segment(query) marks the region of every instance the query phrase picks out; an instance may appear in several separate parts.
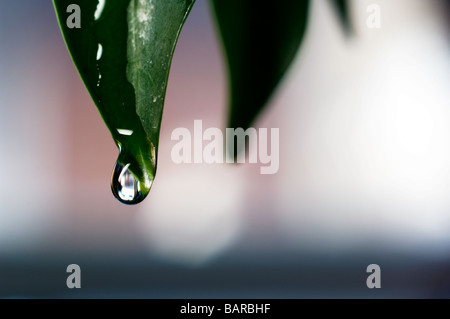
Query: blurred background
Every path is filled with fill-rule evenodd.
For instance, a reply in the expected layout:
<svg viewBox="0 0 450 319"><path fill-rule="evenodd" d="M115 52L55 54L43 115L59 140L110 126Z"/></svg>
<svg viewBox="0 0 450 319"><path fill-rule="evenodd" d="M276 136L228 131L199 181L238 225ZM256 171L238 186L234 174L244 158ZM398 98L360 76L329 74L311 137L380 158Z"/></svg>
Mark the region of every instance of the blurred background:
<svg viewBox="0 0 450 319"><path fill-rule="evenodd" d="M313 0L307 34L299 55L256 126L280 128L280 169L276 175L259 175L259 165L172 164L170 133L177 127L193 128L194 119L203 119L203 127L225 127L227 108L227 73L209 2L198 0L182 32L172 64L161 133L158 174L148 199L134 207L123 206L112 195L109 182L118 151L74 66L63 41L51 1L42 0L0 1L0 164L3 180L0 184L0 297L124 298L311 298L346 297L367 298L450 297L450 78L450 42L446 0L353 0L350 9L356 36L347 39L328 0ZM81 266L82 289L66 288L66 266L74 263ZM366 267L373 262L381 267L381 289L369 290L366 285ZM377 3L381 9L381 29L371 29L366 26L368 5Z"/></svg>

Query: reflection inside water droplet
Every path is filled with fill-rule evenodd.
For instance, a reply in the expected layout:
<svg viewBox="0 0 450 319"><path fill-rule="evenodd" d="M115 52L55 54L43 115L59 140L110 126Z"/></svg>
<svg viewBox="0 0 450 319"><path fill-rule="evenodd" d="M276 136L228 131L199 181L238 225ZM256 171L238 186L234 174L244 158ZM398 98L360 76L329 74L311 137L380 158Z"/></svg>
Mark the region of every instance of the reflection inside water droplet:
<svg viewBox="0 0 450 319"><path fill-rule="evenodd" d="M112 176L111 184L111 188L114 195L121 203L132 205L139 203L144 200L150 191L154 178L156 167L152 165L148 167L144 165L139 161L126 149L119 144L119 156L116 162Z"/></svg>
<svg viewBox="0 0 450 319"><path fill-rule="evenodd" d="M133 201L138 195L139 197L140 189L139 182L135 178L132 173L128 170L129 164L127 164L122 170L118 178L118 194L121 199L125 201Z"/></svg>
<svg viewBox="0 0 450 319"><path fill-rule="evenodd" d="M130 164L123 165L119 163L116 163L112 179L112 190L116 198L121 202L127 204L134 204L138 203L143 200L144 197L142 193L140 183L129 169Z"/></svg>
<svg viewBox="0 0 450 319"><path fill-rule="evenodd" d="M132 205L137 204L143 201L149 193L153 183L156 170L156 158L155 149L150 142L149 150L145 153L145 149L125 147L122 143L117 142L119 150L119 155L114 168L111 181L111 188L116 199L125 204ZM132 141L135 136L139 136L139 132L121 128L116 128L116 132L115 136L121 138L121 140L129 146L133 147Z"/></svg>

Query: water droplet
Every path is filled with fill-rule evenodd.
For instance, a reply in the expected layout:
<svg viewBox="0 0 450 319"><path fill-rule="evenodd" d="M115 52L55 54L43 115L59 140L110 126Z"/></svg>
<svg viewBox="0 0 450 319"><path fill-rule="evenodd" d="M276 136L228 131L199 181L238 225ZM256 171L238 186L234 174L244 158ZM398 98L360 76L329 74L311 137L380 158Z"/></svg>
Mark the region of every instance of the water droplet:
<svg viewBox="0 0 450 319"><path fill-rule="evenodd" d="M128 170L130 163L124 166L117 162L114 171L112 181L112 190L116 198L121 202L127 204L134 204L140 202L142 195L140 183L129 169Z"/></svg>
<svg viewBox="0 0 450 319"><path fill-rule="evenodd" d="M152 184L152 180L146 172L142 168L137 165L133 165L129 163L124 164L124 158L128 158L128 155L123 157L121 152L115 166L111 182L111 188L114 195L121 203L132 205L139 203L148 195Z"/></svg>

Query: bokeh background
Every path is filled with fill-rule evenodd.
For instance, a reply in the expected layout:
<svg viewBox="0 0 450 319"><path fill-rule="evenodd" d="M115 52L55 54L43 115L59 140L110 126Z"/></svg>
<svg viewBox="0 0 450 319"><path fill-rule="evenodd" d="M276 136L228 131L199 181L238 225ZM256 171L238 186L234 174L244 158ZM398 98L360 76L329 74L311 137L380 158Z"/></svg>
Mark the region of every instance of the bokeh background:
<svg viewBox="0 0 450 319"><path fill-rule="evenodd" d="M359 297L363 298L450 297L450 47L446 0L352 0L351 5L355 36L347 39L328 0L313 0L307 35L298 57L255 127L280 127L280 169L277 175L259 175L259 165L208 165L171 163L170 152L175 142L170 140L172 130L179 127L193 128L193 120L202 118L204 127L225 127L227 110L227 74L222 49L208 1L198 0L183 30L173 59L161 132L158 174L150 195L141 205L130 207L120 204L111 194L109 182L118 151L74 67L61 36L51 0L1 0L0 5L0 194L0 297L38 297L239 298ZM82 269L82 288L71 290L66 287L66 265L77 263ZM366 267L373 262L381 266L381 289L371 290L366 287ZM381 29L369 29L366 24L368 5L375 3L381 7Z"/></svg>

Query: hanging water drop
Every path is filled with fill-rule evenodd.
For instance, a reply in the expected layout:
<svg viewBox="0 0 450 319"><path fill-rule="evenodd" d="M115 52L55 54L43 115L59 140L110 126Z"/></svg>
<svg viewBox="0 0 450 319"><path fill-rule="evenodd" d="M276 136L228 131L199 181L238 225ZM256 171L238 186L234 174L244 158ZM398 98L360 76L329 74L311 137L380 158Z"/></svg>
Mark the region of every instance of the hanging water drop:
<svg viewBox="0 0 450 319"><path fill-rule="evenodd" d="M120 202L131 205L139 203L146 197L150 190L152 182L148 177L148 175L144 174L144 180L138 177L142 174L136 174L133 170L138 170L139 166L132 166L131 163L123 164L120 159L122 157L120 156L115 166L111 182L111 188L114 195Z"/></svg>
<svg viewBox="0 0 450 319"><path fill-rule="evenodd" d="M117 163L114 172L113 181L112 185L114 194L117 198L119 200L124 203L132 203L140 198L142 194L140 190L140 183L136 179L132 173L128 170L129 164L123 166L119 163Z"/></svg>

